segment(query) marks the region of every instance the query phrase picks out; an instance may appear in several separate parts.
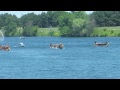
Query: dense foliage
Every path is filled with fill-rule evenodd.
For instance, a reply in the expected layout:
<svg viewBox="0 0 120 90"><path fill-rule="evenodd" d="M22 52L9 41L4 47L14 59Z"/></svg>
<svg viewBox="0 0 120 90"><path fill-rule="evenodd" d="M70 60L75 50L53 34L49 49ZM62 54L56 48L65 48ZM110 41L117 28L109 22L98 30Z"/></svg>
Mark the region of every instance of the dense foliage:
<svg viewBox="0 0 120 90"><path fill-rule="evenodd" d="M39 35L38 33L39 28L47 28L49 29L54 28L58 28L58 29L60 33L57 33L53 31L49 32L49 34L47 35L66 36L76 37L83 36L90 36L93 32L93 28L97 26L101 27L110 26L120 26L120 11L95 11L91 14L89 15L84 11L68 11L70 12L62 11L50 11L46 12L42 12L42 13L37 15L33 13L29 13L24 15L19 18L15 15L13 15L6 13L4 14L0 14L0 30L4 31L5 36L21 36L19 35L28 36L35 36Z"/></svg>
<svg viewBox="0 0 120 90"><path fill-rule="evenodd" d="M106 26L120 26L120 11L94 11L91 16L91 17L95 19L97 26L103 26L101 27Z"/></svg>

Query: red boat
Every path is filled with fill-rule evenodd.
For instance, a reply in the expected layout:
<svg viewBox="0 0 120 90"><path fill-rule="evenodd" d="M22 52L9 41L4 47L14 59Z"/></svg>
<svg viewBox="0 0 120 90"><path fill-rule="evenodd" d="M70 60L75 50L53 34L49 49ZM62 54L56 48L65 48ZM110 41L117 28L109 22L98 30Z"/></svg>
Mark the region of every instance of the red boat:
<svg viewBox="0 0 120 90"><path fill-rule="evenodd" d="M4 50L7 51L11 50L9 46L8 45L4 46L1 46L0 44L0 50Z"/></svg>

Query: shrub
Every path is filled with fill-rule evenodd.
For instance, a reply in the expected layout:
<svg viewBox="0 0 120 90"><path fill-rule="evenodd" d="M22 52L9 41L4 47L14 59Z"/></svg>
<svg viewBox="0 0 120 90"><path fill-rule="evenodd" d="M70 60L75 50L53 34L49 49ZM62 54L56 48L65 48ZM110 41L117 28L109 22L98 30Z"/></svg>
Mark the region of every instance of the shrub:
<svg viewBox="0 0 120 90"><path fill-rule="evenodd" d="M111 29L111 34L114 33L113 29L112 31Z"/></svg>
<svg viewBox="0 0 120 90"><path fill-rule="evenodd" d="M118 33L117 36L120 37L120 33Z"/></svg>
<svg viewBox="0 0 120 90"><path fill-rule="evenodd" d="M104 28L103 31L106 31L108 29Z"/></svg>

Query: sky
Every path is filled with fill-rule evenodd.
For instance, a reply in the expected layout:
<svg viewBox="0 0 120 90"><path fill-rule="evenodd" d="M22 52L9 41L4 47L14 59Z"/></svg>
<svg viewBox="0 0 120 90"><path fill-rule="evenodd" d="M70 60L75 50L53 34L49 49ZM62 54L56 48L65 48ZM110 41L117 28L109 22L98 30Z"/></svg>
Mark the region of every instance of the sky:
<svg viewBox="0 0 120 90"><path fill-rule="evenodd" d="M38 15L38 14L42 14L40 13L45 11L0 11L0 14L8 13L13 15L14 14L15 15L19 18L23 15L25 14L32 13L32 12ZM86 11L87 14L89 14L93 12L94 11Z"/></svg>

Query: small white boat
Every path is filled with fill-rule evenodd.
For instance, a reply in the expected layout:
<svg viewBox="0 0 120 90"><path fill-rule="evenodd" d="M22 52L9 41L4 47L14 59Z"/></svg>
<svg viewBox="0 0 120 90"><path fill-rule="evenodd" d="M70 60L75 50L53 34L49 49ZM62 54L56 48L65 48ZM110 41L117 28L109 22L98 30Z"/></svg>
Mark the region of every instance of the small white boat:
<svg viewBox="0 0 120 90"><path fill-rule="evenodd" d="M21 47L25 47L24 43L20 42L19 44Z"/></svg>
<svg viewBox="0 0 120 90"><path fill-rule="evenodd" d="M20 39L24 39L26 38L22 36L21 38L20 36Z"/></svg>

